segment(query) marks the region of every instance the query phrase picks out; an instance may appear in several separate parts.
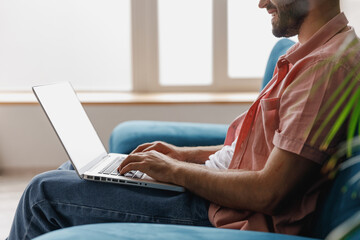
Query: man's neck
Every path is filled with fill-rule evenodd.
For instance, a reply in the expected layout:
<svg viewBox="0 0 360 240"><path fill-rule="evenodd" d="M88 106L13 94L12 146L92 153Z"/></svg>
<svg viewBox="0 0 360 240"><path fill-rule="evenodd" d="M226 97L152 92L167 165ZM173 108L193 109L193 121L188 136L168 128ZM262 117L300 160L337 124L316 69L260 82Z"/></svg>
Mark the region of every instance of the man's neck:
<svg viewBox="0 0 360 240"><path fill-rule="evenodd" d="M317 1L323 3L319 3L315 6L312 6L307 17L305 19L299 31L298 38L300 43L303 44L307 41L323 26L333 18L340 13L340 7L338 3L336 4L331 4L331 1Z"/></svg>

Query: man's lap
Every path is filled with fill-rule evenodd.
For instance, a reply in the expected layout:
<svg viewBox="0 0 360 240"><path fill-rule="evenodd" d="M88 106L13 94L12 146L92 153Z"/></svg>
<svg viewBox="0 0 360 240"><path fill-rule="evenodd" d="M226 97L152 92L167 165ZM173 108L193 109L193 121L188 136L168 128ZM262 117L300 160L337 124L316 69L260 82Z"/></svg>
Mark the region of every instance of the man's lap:
<svg viewBox="0 0 360 240"><path fill-rule="evenodd" d="M31 199L33 206L43 204L40 207L50 208L61 216L64 225L75 225L88 223L107 222L141 222L164 223L195 225L201 225L210 226L207 216L208 206L208 202L189 192L182 193L146 188L120 185L116 184L93 182L80 179L75 171L65 169L71 169L71 165L67 163L58 170L47 172L39 175L32 180L30 187L40 188L36 192L41 192Z"/></svg>

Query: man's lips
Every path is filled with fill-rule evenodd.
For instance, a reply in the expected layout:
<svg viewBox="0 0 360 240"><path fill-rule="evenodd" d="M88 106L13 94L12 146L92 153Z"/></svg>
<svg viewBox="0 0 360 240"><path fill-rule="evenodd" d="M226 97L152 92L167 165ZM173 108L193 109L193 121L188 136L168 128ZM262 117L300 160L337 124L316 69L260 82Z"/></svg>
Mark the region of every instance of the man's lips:
<svg viewBox="0 0 360 240"><path fill-rule="evenodd" d="M277 13L277 10L275 9L267 9L268 13L273 16Z"/></svg>

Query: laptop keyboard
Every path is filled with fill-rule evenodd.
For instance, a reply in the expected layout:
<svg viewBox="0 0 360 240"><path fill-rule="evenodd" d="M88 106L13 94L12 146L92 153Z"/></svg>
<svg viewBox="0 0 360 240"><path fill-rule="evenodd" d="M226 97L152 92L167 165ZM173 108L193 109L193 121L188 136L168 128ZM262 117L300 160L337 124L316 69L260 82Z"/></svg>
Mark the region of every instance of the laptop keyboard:
<svg viewBox="0 0 360 240"><path fill-rule="evenodd" d="M117 176L120 176L120 174L117 169L121 163L124 159L124 157L119 157L117 158L102 169L99 173L102 174ZM141 172L136 170L132 170L124 174L125 177L136 178L142 178L142 177L144 173Z"/></svg>

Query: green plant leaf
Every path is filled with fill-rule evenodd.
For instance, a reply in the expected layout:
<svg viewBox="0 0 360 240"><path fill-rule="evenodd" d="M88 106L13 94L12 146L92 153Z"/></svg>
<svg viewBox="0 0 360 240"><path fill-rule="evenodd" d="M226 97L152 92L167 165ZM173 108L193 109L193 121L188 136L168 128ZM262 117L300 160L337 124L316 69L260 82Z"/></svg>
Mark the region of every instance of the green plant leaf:
<svg viewBox="0 0 360 240"><path fill-rule="evenodd" d="M360 63L358 63L352 71L350 71L340 85L336 90L331 96L329 99L320 110L318 116L321 117L333 104L336 101L343 90L349 83L349 82L357 71L360 69ZM342 60L339 64L341 65L345 62L343 61ZM314 90L314 95L316 92L316 90ZM338 68L338 65L337 66Z"/></svg>
<svg viewBox="0 0 360 240"><path fill-rule="evenodd" d="M335 72L338 71L341 66L342 66L356 55L359 51L358 47L354 49L344 56L342 55L352 47L358 43L357 39L352 40L350 43L348 39L347 38L344 42L345 45L341 46L342 50L338 51L336 55L330 58L326 61L323 63L337 62L337 63L331 70L328 77L332 77ZM320 116L327 111L328 108L332 106L333 102L337 99L339 94L341 93L343 89L348 83L351 79L351 78L354 74L360 67L360 63L358 63L352 71L346 76L344 80L330 98L320 110L319 115ZM316 93L318 89L323 83L327 78L325 77L328 75L324 75L320 81L318 81L312 90L312 94L316 94ZM319 69L323 66L319 65Z"/></svg>
<svg viewBox="0 0 360 240"><path fill-rule="evenodd" d="M347 157L351 157L352 153L352 145L351 143L355 135L356 129L356 128L360 122L359 123L360 115L360 104L355 104L358 103L359 103L359 95L355 102L354 106L355 105L349 120L349 123L347 135Z"/></svg>
<svg viewBox="0 0 360 240"><path fill-rule="evenodd" d="M360 89L357 89L355 93L346 105L344 109L340 114L340 116L339 116L323 142L320 147L321 150L326 150L328 147L330 143L340 128L348 116L355 103L355 101L359 98L360 94ZM331 118L333 114L329 114L328 118L329 117ZM345 100L343 98L341 102L339 105ZM360 75L358 75L357 78L360 77ZM346 89L350 91L352 90Z"/></svg>
<svg viewBox="0 0 360 240"><path fill-rule="evenodd" d="M352 71L352 75L351 76L350 72L346 78L352 78L353 80L349 86L347 88L343 94L335 105L317 130L314 135L310 142L313 146L330 121L338 111L350 94L354 89L360 78L360 74L358 75L354 78L351 77L354 73L354 71ZM341 118L345 117L343 114L344 110L340 115L339 118ZM344 107L346 108L348 104Z"/></svg>

